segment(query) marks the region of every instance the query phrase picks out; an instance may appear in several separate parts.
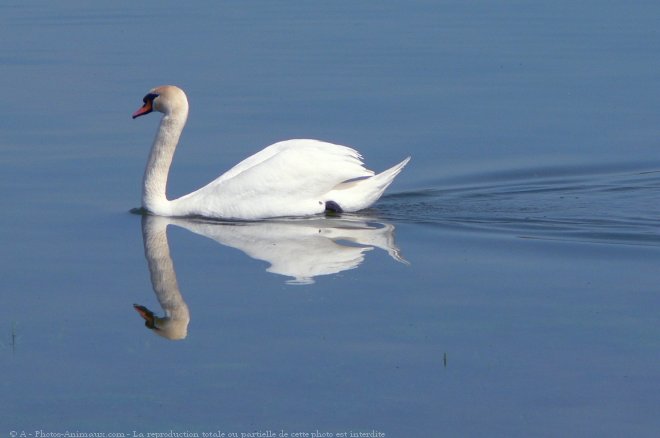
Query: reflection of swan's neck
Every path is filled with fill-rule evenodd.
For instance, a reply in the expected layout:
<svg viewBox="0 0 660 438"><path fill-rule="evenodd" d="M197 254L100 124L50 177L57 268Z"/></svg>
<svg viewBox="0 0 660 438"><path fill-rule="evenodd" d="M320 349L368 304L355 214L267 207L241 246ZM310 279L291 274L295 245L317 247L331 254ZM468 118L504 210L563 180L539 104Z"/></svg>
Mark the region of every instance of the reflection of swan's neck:
<svg viewBox="0 0 660 438"><path fill-rule="evenodd" d="M170 253L166 232L167 221L157 217L144 217L143 222L143 233L145 253L151 277L152 285L157 298L165 314L165 318L155 318L154 328L158 329L157 333L171 339L182 339L186 337L190 317L188 308L180 292Z"/></svg>
<svg viewBox="0 0 660 438"><path fill-rule="evenodd" d="M186 122L188 112L187 107L169 114L164 114L155 137L144 175L142 204L144 208L156 214L169 215L171 206L166 196L168 174L179 139Z"/></svg>
<svg viewBox="0 0 660 438"><path fill-rule="evenodd" d="M145 252L151 277L152 285L158 300L166 315L170 317L176 315L187 314L187 307L181 296L172 260L170 255L166 233L164 229L154 235L148 234L145 238Z"/></svg>

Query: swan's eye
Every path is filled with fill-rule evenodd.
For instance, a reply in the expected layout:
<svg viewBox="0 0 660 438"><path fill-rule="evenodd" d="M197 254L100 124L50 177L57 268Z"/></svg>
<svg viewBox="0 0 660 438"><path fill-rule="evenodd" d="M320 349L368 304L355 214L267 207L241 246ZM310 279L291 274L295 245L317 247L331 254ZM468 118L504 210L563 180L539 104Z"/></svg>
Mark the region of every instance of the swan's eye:
<svg viewBox="0 0 660 438"><path fill-rule="evenodd" d="M152 102L153 102L154 99L160 95L155 93L149 93L151 94L147 94L143 99L143 103Z"/></svg>

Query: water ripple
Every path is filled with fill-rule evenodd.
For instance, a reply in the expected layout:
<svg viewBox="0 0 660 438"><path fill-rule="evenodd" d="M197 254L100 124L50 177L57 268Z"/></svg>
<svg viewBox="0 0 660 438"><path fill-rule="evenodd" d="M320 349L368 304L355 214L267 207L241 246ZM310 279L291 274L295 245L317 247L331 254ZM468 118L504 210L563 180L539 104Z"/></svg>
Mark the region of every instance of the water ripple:
<svg viewBox="0 0 660 438"><path fill-rule="evenodd" d="M614 166L562 168L522 169L463 177L453 182L443 182L429 188L393 194L383 198L376 211L379 216L391 220L490 233L503 233L523 238L581 241L601 243L660 246L660 171L642 166L621 165Z"/></svg>

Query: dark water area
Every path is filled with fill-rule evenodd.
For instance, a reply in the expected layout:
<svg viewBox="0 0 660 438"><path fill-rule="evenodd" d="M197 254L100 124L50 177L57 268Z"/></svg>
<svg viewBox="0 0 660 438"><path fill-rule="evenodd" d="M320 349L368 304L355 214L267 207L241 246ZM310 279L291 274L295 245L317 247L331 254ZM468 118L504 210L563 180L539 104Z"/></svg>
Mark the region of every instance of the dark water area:
<svg viewBox="0 0 660 438"><path fill-rule="evenodd" d="M117 437L153 433L230 436L383 434L387 437L464 436L655 436L660 428L660 330L658 285L660 256L660 160L657 155L660 113L658 4L651 2L364 2L116 3L61 2L9 2L0 6L0 63L4 87L0 115L0 193L4 208L0 221L0 373L0 436L37 438L47 433L101 433ZM413 159L375 206L355 214L249 222L159 217L130 213L139 206L142 174L158 117L129 118L150 87L173 82L187 91L192 111L169 177L170 197L189 193L264 146L286 138L317 138L358 148L370 168L381 171L409 155Z"/></svg>
<svg viewBox="0 0 660 438"><path fill-rule="evenodd" d="M587 243L620 244L657 246L659 209L655 201L660 181L657 166L647 168L628 165L564 168L532 168L480 175L470 175L460 182L444 182L433 188L402 192L388 196L377 209L385 217L429 225L444 226L486 233L502 233L524 238L571 241Z"/></svg>

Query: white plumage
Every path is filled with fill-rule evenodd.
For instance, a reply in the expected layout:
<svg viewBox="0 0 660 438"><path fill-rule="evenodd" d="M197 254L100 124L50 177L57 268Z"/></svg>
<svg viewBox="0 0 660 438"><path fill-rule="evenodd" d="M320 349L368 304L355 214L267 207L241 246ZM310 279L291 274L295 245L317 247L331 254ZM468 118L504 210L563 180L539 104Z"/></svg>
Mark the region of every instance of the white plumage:
<svg viewBox="0 0 660 438"><path fill-rule="evenodd" d="M154 214L165 216L200 216L217 218L250 220L286 216L306 216L322 213L328 209L352 212L367 208L375 202L407 163L410 158L377 175L365 168L359 153L352 148L316 140L304 139L289 140L276 143L247 158L213 181L198 190L171 201L166 198L167 177L174 153L188 114L188 102L184 92L176 86L163 86L152 89L144 98L144 105L133 114L134 118L156 110L164 114L155 138L145 172L143 190L143 207Z"/></svg>

